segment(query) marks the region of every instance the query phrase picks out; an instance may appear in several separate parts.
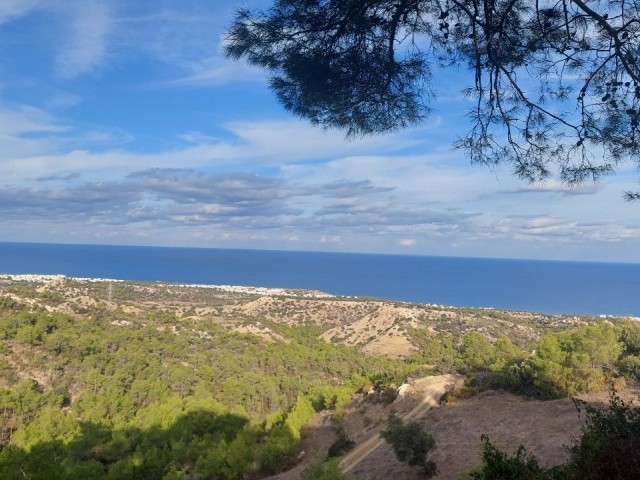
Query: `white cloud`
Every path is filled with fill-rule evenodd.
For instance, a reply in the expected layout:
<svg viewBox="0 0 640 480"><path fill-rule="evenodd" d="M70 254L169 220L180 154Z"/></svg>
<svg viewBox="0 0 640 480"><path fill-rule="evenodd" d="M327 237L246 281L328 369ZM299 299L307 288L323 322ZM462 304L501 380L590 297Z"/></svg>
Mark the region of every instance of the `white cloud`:
<svg viewBox="0 0 640 480"><path fill-rule="evenodd" d="M544 182L517 186L508 189L502 190L498 193L513 194L540 193L555 193L565 195L591 195L600 191L600 185L595 183L587 183L582 185L572 186L565 185L556 180L552 180Z"/></svg>
<svg viewBox="0 0 640 480"><path fill-rule="evenodd" d="M397 243L401 246L406 247L412 247L416 245L416 240L414 239L402 239Z"/></svg>
<svg viewBox="0 0 640 480"><path fill-rule="evenodd" d="M53 95L46 101L45 105L47 109L64 109L76 106L82 102L83 98L79 95L74 94L66 92L58 93Z"/></svg>
<svg viewBox="0 0 640 480"><path fill-rule="evenodd" d="M43 110L25 105L18 105L13 107L5 106L0 107L0 131L4 135L20 135L30 133L57 133L69 130L69 127L61 124L56 118Z"/></svg>
<svg viewBox="0 0 640 480"><path fill-rule="evenodd" d="M319 240L321 244L328 243L341 243L342 241L341 237L336 235L337 236L322 235Z"/></svg>
<svg viewBox="0 0 640 480"><path fill-rule="evenodd" d="M108 41L114 25L109 3L105 1L90 0L70 2L66 6L71 16L71 27L68 36L55 60L55 71L60 78L70 79L89 72L104 64L108 55Z"/></svg>
<svg viewBox="0 0 640 480"><path fill-rule="evenodd" d="M228 84L238 84L254 82L264 82L266 77L265 73L261 70L250 66L245 63L230 61L221 56L216 56L191 65L190 71L184 76L177 79L166 82L162 85L171 86L218 86Z"/></svg>
<svg viewBox="0 0 640 480"><path fill-rule="evenodd" d="M42 0L2 0L0 3L0 24L8 22L26 14L45 2Z"/></svg>
<svg viewBox="0 0 640 480"><path fill-rule="evenodd" d="M227 125L227 132L216 137L195 131L176 137L178 148L150 153L132 151L105 132L88 132L70 127L52 115L31 107L0 108L0 143L0 192L3 202L39 235L39 231L78 232L73 241L99 241L100 237L118 243L144 243L193 245L364 251L447 254L454 243L460 255L518 255L516 245L535 245L537 257L553 256L558 249L590 245L636 245L640 230L625 224L624 215L611 220L608 203L622 204L615 186L588 197L568 196L558 203L556 195L542 195L534 202L519 202L520 196L497 193L497 183L505 191L523 187L506 173L499 184L494 173L481 169L461 168L457 152L427 148L413 131L394 137L376 137L347 143L338 132L323 132L298 121L237 122ZM16 232L12 238L3 235L2 240L27 238L27 226L14 229L15 217L7 213L0 217L0 231ZM94 141L105 142L101 150L94 150ZM72 241L52 235L49 240ZM414 154L417 144L425 152Z"/></svg>

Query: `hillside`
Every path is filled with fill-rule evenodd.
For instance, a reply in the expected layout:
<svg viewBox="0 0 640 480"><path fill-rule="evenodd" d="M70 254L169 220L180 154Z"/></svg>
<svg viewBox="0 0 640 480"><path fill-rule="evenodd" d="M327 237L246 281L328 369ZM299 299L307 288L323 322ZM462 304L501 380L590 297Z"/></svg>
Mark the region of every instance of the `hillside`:
<svg viewBox="0 0 640 480"><path fill-rule="evenodd" d="M331 343L358 346L364 353L403 357L409 356L419 347L412 331L418 329L461 336L471 331L477 331L489 338L505 335L518 345L529 346L546 330L593 321L589 318L519 312L400 303L367 298L335 297L319 292L275 289L256 289L236 287L181 286L169 284L113 281L40 276L0 276L0 294L8 295L18 301L41 306L49 311L77 315L110 316L117 325L120 321L144 323L150 312L162 317L184 322L212 321L232 331L249 332L268 338L279 338L278 326L314 325L321 332L320 338Z"/></svg>
<svg viewBox="0 0 640 480"><path fill-rule="evenodd" d="M38 276L0 276L0 478L28 478L44 468L53 478L230 478L297 478L307 466L321 461L341 430L357 445L341 462L351 478L414 478L416 471L398 462L377 435L391 409L422 423L438 440L433 456L440 468L440 478L455 478L479 462L479 436L487 432L501 445L512 447L524 442L549 465L562 461L561 447L580 429L580 421L568 400L541 401L490 391L474 395L488 388L505 388L544 398L606 387L605 371L584 369L596 356L608 373L622 357L633 377L636 325L617 327L593 319L480 309L399 303L366 298L341 298L314 291L195 286ZM557 376L556 362L568 364L554 349L555 342L581 350L576 358L583 362ZM457 401L439 407L440 397L455 385ZM445 374L467 372L471 382Z"/></svg>

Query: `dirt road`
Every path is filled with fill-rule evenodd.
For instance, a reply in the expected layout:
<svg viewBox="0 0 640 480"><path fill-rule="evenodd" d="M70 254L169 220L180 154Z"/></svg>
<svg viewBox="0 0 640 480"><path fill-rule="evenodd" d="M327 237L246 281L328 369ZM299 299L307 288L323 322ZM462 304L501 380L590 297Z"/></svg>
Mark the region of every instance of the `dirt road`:
<svg viewBox="0 0 640 480"><path fill-rule="evenodd" d="M411 410L405 414L401 415L404 420L415 420L419 418L432 408L439 405L439 400L443 394L452 389L462 377L459 375L442 375L420 379L414 386L417 392L421 394L421 402ZM379 427L371 433L368 439L358 445L352 450L344 456L340 464L343 472L346 473L352 469L360 462L384 443L384 441L379 435Z"/></svg>

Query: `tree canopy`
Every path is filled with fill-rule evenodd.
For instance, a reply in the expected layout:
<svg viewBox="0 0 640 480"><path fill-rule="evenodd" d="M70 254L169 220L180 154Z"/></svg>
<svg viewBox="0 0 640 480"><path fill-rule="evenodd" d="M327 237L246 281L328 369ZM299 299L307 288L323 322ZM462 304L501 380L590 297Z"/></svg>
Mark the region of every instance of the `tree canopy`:
<svg viewBox="0 0 640 480"><path fill-rule="evenodd" d="M518 177L534 182L554 176L571 185L600 178L625 161L640 166L640 60L640 0L542 0L534 2L524 0L277 0L267 12L239 9L227 35L226 54L234 59L242 58L271 72L270 86L286 109L325 128L336 127L353 136L381 133L418 124L431 113L435 85L444 83L434 76L435 66L468 69L470 81L464 93L474 101L469 111L470 129L454 143L475 163L490 165L508 163ZM629 192L627 199L640 199L640 194Z"/></svg>
<svg viewBox="0 0 640 480"><path fill-rule="evenodd" d="M421 425L416 422L405 422L393 412L388 417L386 428L380 432L380 436L386 440L391 446L398 460L405 462L411 466L421 466L424 470L428 477L432 476L437 470L434 462L426 460L430 451L434 449L436 445L435 439L430 433L423 431Z"/></svg>

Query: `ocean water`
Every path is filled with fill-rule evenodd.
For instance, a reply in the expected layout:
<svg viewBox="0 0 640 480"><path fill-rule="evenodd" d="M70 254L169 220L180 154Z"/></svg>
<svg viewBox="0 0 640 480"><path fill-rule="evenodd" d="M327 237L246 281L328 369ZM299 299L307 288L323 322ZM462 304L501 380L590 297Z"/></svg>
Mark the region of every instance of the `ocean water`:
<svg viewBox="0 0 640 480"><path fill-rule="evenodd" d="M550 313L627 315L640 316L640 264L598 263L364 254L242 250L52 244L0 243L0 273L19 274L62 274L71 276L197 284L230 285L314 289L337 295L368 296L384 299L455 306L489 307Z"/></svg>

